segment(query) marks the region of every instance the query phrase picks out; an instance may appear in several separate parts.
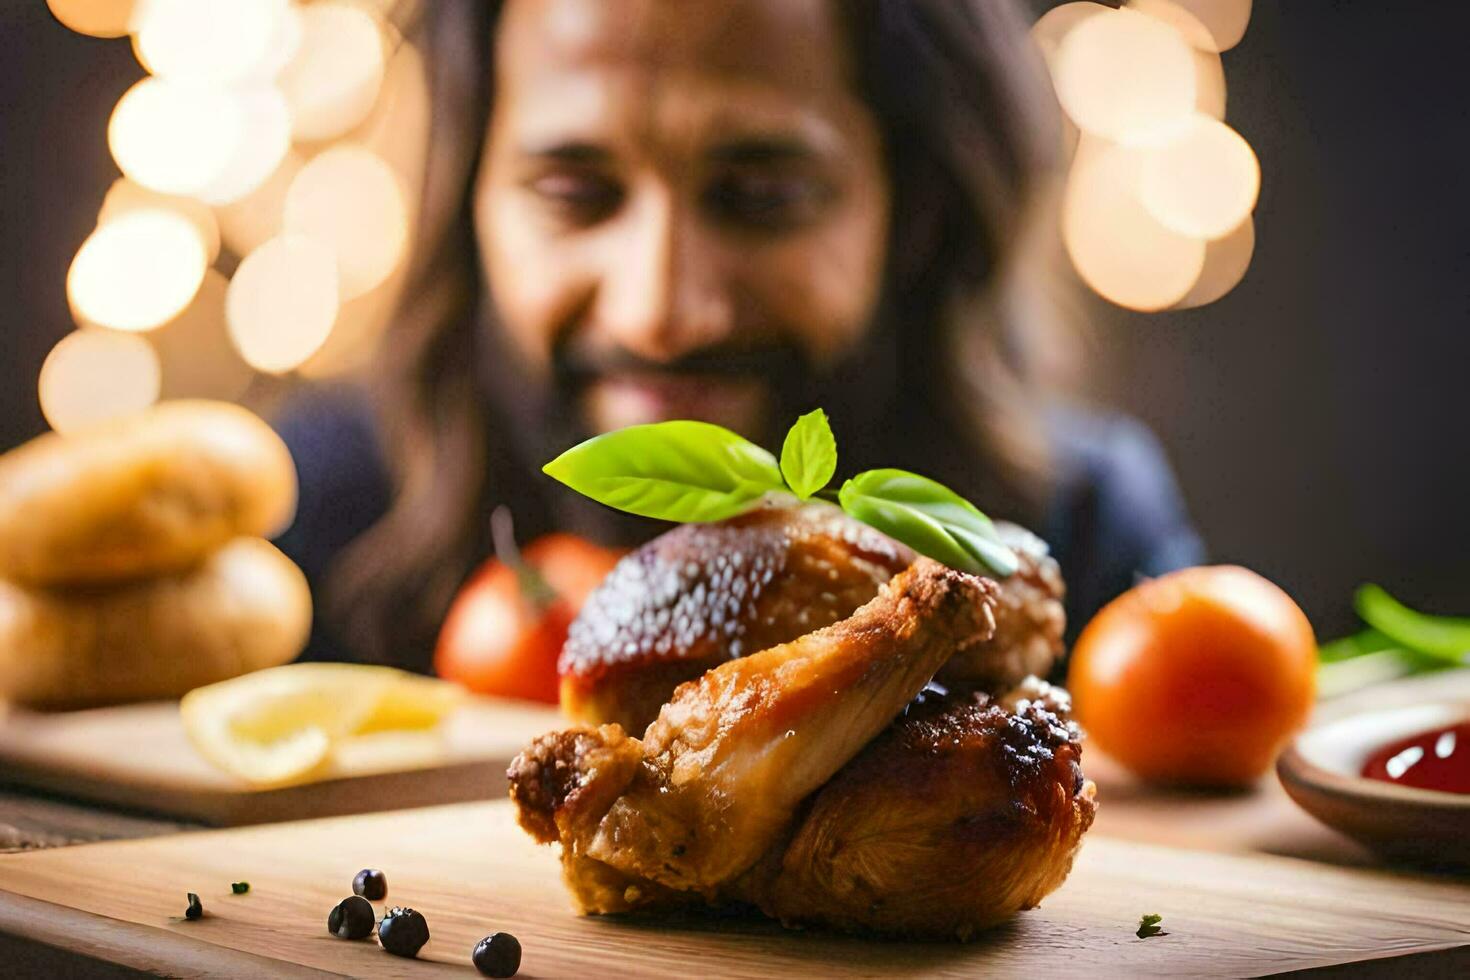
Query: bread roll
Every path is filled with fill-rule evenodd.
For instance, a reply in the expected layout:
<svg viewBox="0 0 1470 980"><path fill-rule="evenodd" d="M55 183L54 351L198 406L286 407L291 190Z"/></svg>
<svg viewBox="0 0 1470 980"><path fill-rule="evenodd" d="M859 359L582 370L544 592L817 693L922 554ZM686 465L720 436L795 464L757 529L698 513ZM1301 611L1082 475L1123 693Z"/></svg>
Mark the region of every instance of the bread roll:
<svg viewBox="0 0 1470 980"><path fill-rule="evenodd" d="M217 547L238 536L273 537L290 523L296 504L296 475L288 450L271 428L249 411L223 402L175 401L77 433L44 435L0 457L0 577L34 585L70 585L112 583L191 568Z"/></svg>
<svg viewBox="0 0 1470 980"><path fill-rule="evenodd" d="M41 707L76 707L148 699L177 697L198 686L290 661L305 647L311 620L311 602L306 580L298 568L268 542L241 537L188 572L118 585L83 589L31 587L0 581L0 698Z"/></svg>

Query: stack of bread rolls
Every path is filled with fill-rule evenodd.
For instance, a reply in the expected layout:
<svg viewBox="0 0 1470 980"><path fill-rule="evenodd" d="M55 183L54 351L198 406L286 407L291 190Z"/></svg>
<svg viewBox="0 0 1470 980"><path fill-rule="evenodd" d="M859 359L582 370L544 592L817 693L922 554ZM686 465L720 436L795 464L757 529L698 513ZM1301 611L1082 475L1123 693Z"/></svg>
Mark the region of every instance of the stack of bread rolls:
<svg viewBox="0 0 1470 980"><path fill-rule="evenodd" d="M310 629L311 601L305 578L295 565L265 540L285 529L295 513L297 487L294 467L286 446L266 424L244 408L224 403L178 400L80 432L44 435L0 457L0 699L52 709L178 696L198 686L289 661L302 651Z"/></svg>

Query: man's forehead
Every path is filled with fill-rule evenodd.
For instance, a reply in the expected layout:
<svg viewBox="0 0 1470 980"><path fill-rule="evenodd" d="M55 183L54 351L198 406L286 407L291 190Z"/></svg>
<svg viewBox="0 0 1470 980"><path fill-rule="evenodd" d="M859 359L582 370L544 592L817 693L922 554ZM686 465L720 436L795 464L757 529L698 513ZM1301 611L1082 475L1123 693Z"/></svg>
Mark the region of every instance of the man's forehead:
<svg viewBox="0 0 1470 980"><path fill-rule="evenodd" d="M846 143L840 127L825 115L755 87L738 96L739 83L727 83L705 92L700 84L673 84L636 88L630 85L607 85L597 77L575 73L528 87L503 116L517 149L538 155L563 156L580 147L636 144L639 153L680 157L688 153L716 156L737 163L800 157L840 155Z"/></svg>
<svg viewBox="0 0 1470 980"><path fill-rule="evenodd" d="M756 80L769 87L819 97L845 85L841 38L829 0L511 0L506 6L496 43L501 85L515 89L518 84L546 82L558 74L617 71L705 78L711 84L718 78Z"/></svg>

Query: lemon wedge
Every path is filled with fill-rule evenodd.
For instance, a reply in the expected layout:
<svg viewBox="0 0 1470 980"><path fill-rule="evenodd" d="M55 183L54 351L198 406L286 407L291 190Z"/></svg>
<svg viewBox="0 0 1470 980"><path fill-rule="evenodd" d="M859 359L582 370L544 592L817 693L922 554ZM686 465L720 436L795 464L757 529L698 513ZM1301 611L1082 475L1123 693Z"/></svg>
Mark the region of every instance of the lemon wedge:
<svg viewBox="0 0 1470 980"><path fill-rule="evenodd" d="M459 686L386 667L351 664L306 663L271 668L196 689L181 699L180 712L185 731L197 750L213 764L261 789L307 781L325 772L341 744L359 735L400 731L423 731L433 728L461 702L464 693Z"/></svg>

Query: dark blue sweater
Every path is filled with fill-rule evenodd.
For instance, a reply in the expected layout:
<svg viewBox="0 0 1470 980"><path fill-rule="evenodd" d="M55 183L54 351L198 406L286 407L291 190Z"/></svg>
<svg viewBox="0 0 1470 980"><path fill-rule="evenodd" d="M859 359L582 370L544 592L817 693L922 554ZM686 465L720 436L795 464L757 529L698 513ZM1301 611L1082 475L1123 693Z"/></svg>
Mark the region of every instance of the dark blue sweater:
<svg viewBox="0 0 1470 980"><path fill-rule="evenodd" d="M1202 562L1203 547L1188 518L1177 484L1157 440L1142 424L1125 416L1058 409L1047 418L1056 466L1054 490L1042 527L1034 529L1049 543L1066 580L1069 635L1074 634L1103 605L1139 579ZM332 564L345 547L388 509L391 492L389 470L367 406L358 397L325 391L295 401L276 426L293 453L300 481L300 504L295 522L276 544L303 569L317 598ZM355 659L318 619L306 657L310 659Z"/></svg>

